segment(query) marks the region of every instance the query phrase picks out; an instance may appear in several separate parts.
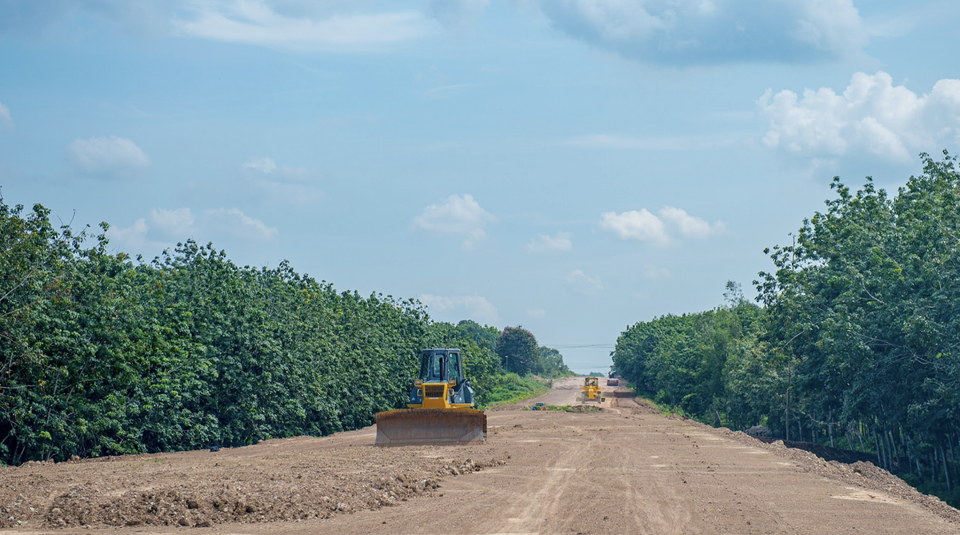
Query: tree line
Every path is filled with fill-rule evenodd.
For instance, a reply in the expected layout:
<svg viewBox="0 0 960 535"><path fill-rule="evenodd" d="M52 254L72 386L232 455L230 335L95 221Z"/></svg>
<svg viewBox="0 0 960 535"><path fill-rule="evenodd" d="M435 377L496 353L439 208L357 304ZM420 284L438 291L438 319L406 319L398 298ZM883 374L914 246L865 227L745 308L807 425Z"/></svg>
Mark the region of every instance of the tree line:
<svg viewBox="0 0 960 535"><path fill-rule="evenodd" d="M779 438L817 443L874 454L878 465L893 471L922 490L934 492L955 504L960 503L958 459L960 452L960 179L953 157L945 152L940 162L923 153L923 174L911 177L893 196L875 186L870 177L856 193L835 177L831 187L837 195L826 202L826 210L804 220L792 243L767 250L775 268L755 281L760 307L745 300L736 283L727 283L726 305L702 313L660 317L631 326L619 337L614 356L615 369L661 403L669 404L705 422L739 429L764 424Z"/></svg>
<svg viewBox="0 0 960 535"><path fill-rule="evenodd" d="M306 434L320 435L372 425L375 412L406 406L409 384L419 368L420 349L433 346L460 346L480 404L490 403L496 390L516 388L523 380L506 374L497 351L513 328L501 330L467 320L455 325L431 321L425 308L416 300L336 291L332 284L296 272L286 261L274 268L239 267L212 246L187 241L150 262L108 252L105 222L97 232L52 226L49 210L38 204L29 211L0 201L0 463L18 464L24 461L165 451L250 444L262 439ZM543 372L539 351L522 373Z"/></svg>

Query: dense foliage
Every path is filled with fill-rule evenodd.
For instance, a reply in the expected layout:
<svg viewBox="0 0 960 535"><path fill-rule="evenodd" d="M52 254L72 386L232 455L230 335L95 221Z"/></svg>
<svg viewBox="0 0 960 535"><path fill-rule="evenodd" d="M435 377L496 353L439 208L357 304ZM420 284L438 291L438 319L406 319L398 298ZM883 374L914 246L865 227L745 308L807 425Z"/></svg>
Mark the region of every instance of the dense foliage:
<svg viewBox="0 0 960 535"><path fill-rule="evenodd" d="M306 434L318 435L370 425L376 412L405 405L421 348L440 345L460 347L481 404L495 400L494 392L519 380L505 375L495 351L500 331L468 321L454 325L431 322L419 302L375 294L365 298L353 292L337 292L331 284L296 273L286 262L275 268L238 267L221 251L189 241L150 263L135 262L123 254L108 254L106 236L51 227L48 210L38 205L29 213L0 201L0 462L66 458L249 444L261 439Z"/></svg>
<svg viewBox="0 0 960 535"><path fill-rule="evenodd" d="M572 373L563 362L562 356L558 350L547 347L538 347L535 336L529 331L521 326L509 327L504 328L496 342L495 350L504 369L510 372L520 374L534 374L550 378L568 376Z"/></svg>
<svg viewBox="0 0 960 535"><path fill-rule="evenodd" d="M742 393L734 388L742 371L741 355L751 349L762 309L748 302L741 300L718 309L701 313L678 316L669 315L636 324L620 335L614 355L614 364L620 374L658 402L678 408L690 415L715 424L722 422L733 427L742 427L749 423L753 415L743 400Z"/></svg>
<svg viewBox="0 0 960 535"><path fill-rule="evenodd" d="M632 326L620 336L615 354L616 369L663 402L674 405L707 422L739 428L764 423L780 437L817 442L874 453L879 464L898 473L922 489L935 490L955 503L960 496L952 492L960 475L956 464L960 447L960 183L953 156L938 162L924 155L924 174L909 179L893 198L868 180L856 194L836 178L832 185L838 196L827 202L827 209L805 221L793 244L769 250L775 269L756 282L763 310L735 299L717 310L677 317L667 316Z"/></svg>
<svg viewBox="0 0 960 535"><path fill-rule="evenodd" d="M575 374L564 363L562 355L559 350L543 346L539 347L538 375L549 378L557 378L570 376Z"/></svg>

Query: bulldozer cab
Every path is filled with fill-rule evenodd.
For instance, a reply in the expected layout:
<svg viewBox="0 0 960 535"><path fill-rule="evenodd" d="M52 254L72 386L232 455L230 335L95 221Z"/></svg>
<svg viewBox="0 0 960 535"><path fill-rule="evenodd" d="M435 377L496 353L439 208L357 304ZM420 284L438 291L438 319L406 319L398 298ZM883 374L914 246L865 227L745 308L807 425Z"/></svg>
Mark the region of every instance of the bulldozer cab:
<svg viewBox="0 0 960 535"><path fill-rule="evenodd" d="M422 350L420 372L418 377L413 383L407 408L462 408L474 406L474 392L464 374L462 357L460 349L452 348L431 348Z"/></svg>
<svg viewBox="0 0 960 535"><path fill-rule="evenodd" d="M423 351L421 359L421 367L419 378L423 383L436 383L454 381L458 386L462 381L463 375L462 360L459 350L441 349L429 349Z"/></svg>

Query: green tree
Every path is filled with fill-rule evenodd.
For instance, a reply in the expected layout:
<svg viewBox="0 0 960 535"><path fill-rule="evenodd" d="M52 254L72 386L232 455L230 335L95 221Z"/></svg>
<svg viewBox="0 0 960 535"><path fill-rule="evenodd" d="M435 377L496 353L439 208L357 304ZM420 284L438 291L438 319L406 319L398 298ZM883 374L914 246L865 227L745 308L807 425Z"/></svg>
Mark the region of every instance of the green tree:
<svg viewBox="0 0 960 535"><path fill-rule="evenodd" d="M541 367L539 350L536 339L532 333L521 326L504 328L497 342L496 351L505 370L519 375L523 375L540 372Z"/></svg>
<svg viewBox="0 0 960 535"><path fill-rule="evenodd" d="M573 375L573 373L563 361L563 357L559 350L552 348L542 346L539 347L540 363L540 374L547 378L555 378Z"/></svg>

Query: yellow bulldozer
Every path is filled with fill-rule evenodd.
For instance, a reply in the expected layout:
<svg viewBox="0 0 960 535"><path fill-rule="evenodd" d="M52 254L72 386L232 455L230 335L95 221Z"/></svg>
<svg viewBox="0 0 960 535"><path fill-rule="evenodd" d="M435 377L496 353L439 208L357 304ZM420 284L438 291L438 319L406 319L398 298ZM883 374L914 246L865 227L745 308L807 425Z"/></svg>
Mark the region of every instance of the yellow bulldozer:
<svg viewBox="0 0 960 535"><path fill-rule="evenodd" d="M413 382L407 408L376 413L377 435L375 444L379 446L416 445L459 445L484 443L487 435L487 422L485 413L481 410L474 409L474 392L464 373L461 351L456 348L430 348L422 350L420 373Z"/></svg>
<svg viewBox="0 0 960 535"><path fill-rule="evenodd" d="M581 402L595 401L602 404L603 399L598 377L585 377L583 386L581 389Z"/></svg>

